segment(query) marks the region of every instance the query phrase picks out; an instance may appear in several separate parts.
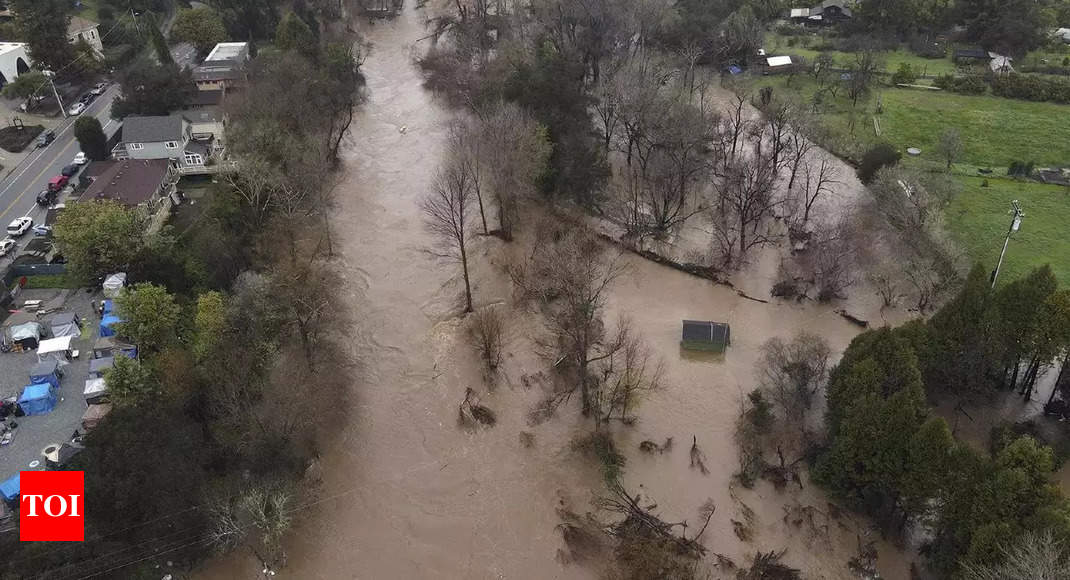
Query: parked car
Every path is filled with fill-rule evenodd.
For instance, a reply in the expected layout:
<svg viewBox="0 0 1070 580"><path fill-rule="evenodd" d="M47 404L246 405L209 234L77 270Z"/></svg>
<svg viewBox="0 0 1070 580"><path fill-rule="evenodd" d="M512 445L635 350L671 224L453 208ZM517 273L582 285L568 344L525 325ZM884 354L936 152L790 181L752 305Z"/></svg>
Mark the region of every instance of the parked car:
<svg viewBox="0 0 1070 580"><path fill-rule="evenodd" d="M9 236L17 237L22 235L31 228L33 227L34 223L32 218L27 217L23 217L17 218L10 223L7 228L6 231Z"/></svg>
<svg viewBox="0 0 1070 580"><path fill-rule="evenodd" d="M96 98L96 95L90 92L85 94L80 97L79 102L80 102L87 106Z"/></svg>
<svg viewBox="0 0 1070 580"><path fill-rule="evenodd" d="M94 86L91 90L91 94L96 95L100 95L104 93L108 85L106 82L101 82Z"/></svg>
<svg viewBox="0 0 1070 580"><path fill-rule="evenodd" d="M55 132L49 129L42 132L38 137L35 143L35 148L40 148L45 147L53 141L55 140Z"/></svg>
<svg viewBox="0 0 1070 580"><path fill-rule="evenodd" d="M74 164L79 165L83 165L87 163L88 159L84 152L79 151L76 155L72 162Z"/></svg>
<svg viewBox="0 0 1070 580"><path fill-rule="evenodd" d="M61 171L61 175L69 178L79 171L80 166L76 164L70 164L63 167Z"/></svg>
<svg viewBox="0 0 1070 580"><path fill-rule="evenodd" d="M11 252L16 246L16 241L10 238L5 238L2 240L0 240L0 256L5 256Z"/></svg>
<svg viewBox="0 0 1070 580"><path fill-rule="evenodd" d="M79 102L71 106L68 111L68 115L75 116L79 115L85 110L86 106L85 103Z"/></svg>
<svg viewBox="0 0 1070 580"><path fill-rule="evenodd" d="M48 190L58 192L67 184L69 180L68 176L62 175L57 175L50 180L48 184Z"/></svg>
<svg viewBox="0 0 1070 580"><path fill-rule="evenodd" d="M38 193L36 197L36 203L41 206L48 206L52 205L55 201L57 192L47 189L45 189Z"/></svg>
<svg viewBox="0 0 1070 580"><path fill-rule="evenodd" d="M51 235L52 231L52 227L47 225L37 225L32 228L33 234L35 236L42 237Z"/></svg>

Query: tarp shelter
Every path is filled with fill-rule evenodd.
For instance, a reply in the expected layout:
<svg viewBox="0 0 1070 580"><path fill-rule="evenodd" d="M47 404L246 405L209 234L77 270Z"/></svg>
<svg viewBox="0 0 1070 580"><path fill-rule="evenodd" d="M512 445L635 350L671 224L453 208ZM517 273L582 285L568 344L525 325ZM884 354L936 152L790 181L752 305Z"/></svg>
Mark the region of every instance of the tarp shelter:
<svg viewBox="0 0 1070 580"><path fill-rule="evenodd" d="M44 384L36 384L30 385L24 388L18 402L23 411L27 415L39 415L46 414L52 411L55 406L57 399L52 385L46 383Z"/></svg>
<svg viewBox="0 0 1070 580"><path fill-rule="evenodd" d="M51 333L53 337L58 337L69 336L78 337L81 333L80 322L74 312L63 312L56 315L51 319L50 324Z"/></svg>
<svg viewBox="0 0 1070 580"><path fill-rule="evenodd" d="M83 447L77 447L68 443L67 443L47 449L45 454L46 466L51 469L57 469L66 465L70 460L84 449Z"/></svg>
<svg viewBox="0 0 1070 580"><path fill-rule="evenodd" d="M99 337L94 343L93 348L93 358L97 359L102 358L113 357L117 355L123 355L133 359L137 358L137 346L122 341L113 336Z"/></svg>
<svg viewBox="0 0 1070 580"><path fill-rule="evenodd" d="M792 65L792 61L790 56L775 56L766 58L768 67L773 68L777 68L786 67Z"/></svg>
<svg viewBox="0 0 1070 580"><path fill-rule="evenodd" d="M19 343L25 349L30 349L35 348L39 345L42 328L40 324L36 322L28 322L10 327L10 336L13 342Z"/></svg>
<svg viewBox="0 0 1070 580"><path fill-rule="evenodd" d="M64 336L45 340L40 342L37 352L39 362L43 362L49 360L55 360L60 366L70 364L68 359L73 337L69 336Z"/></svg>
<svg viewBox="0 0 1070 580"><path fill-rule="evenodd" d="M58 389L60 385L60 376L59 366L57 362L53 360L46 361L37 363L29 372L30 381L34 384L49 384Z"/></svg>
<svg viewBox="0 0 1070 580"><path fill-rule="evenodd" d="M114 364L114 357L106 357L104 358L94 359L90 360L89 371L89 377L92 378L103 377L104 373L107 369L112 368Z"/></svg>
<svg viewBox="0 0 1070 580"><path fill-rule="evenodd" d="M107 388L105 379L101 378L91 378L85 381L84 396L88 403L93 404L103 399L107 394Z"/></svg>
<svg viewBox="0 0 1070 580"><path fill-rule="evenodd" d="M683 320L682 325L682 334L681 345L684 349L723 352L730 343L730 328L728 324L710 321Z"/></svg>
<svg viewBox="0 0 1070 580"><path fill-rule="evenodd" d="M126 273L117 273L108 276L102 284L103 294L108 298L113 298L117 297L124 286L126 282Z"/></svg>
<svg viewBox="0 0 1070 580"><path fill-rule="evenodd" d="M20 473L16 473L15 475L0 483L0 493L6 501L14 501L19 496L20 490Z"/></svg>
<svg viewBox="0 0 1070 580"><path fill-rule="evenodd" d="M112 314L110 314L103 317L99 326L99 335L102 337L108 337L115 336L116 333L112 326L122 321L118 317Z"/></svg>
<svg viewBox="0 0 1070 580"><path fill-rule="evenodd" d="M113 312L114 308L113 300L103 300L101 308L101 315L105 316Z"/></svg>
<svg viewBox="0 0 1070 580"><path fill-rule="evenodd" d="M112 407L110 404L91 404L83 414L81 422L83 429L87 431L92 429L97 426L110 411Z"/></svg>

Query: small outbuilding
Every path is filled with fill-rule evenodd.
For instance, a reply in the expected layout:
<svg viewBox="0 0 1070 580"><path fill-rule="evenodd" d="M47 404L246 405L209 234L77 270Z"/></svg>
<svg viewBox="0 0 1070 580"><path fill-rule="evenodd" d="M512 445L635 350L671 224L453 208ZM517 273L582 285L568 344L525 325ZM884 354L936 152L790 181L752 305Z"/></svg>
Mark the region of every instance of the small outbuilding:
<svg viewBox="0 0 1070 580"><path fill-rule="evenodd" d="M681 346L686 349L693 350L699 350L723 353L730 343L730 326L726 323L707 321L683 320Z"/></svg>
<svg viewBox="0 0 1070 580"><path fill-rule="evenodd" d="M26 415L40 415L50 413L55 406L57 400L54 389L51 384L46 383L42 384L33 384L24 388L18 400L18 404Z"/></svg>
<svg viewBox="0 0 1070 580"><path fill-rule="evenodd" d="M58 389L60 385L60 377L61 373L58 363L54 360L48 360L37 363L29 372L29 377L32 384L49 384L54 388Z"/></svg>
<svg viewBox="0 0 1070 580"><path fill-rule="evenodd" d="M61 337L66 336L79 337L81 333L80 321L74 312L61 312L52 317L49 325L53 337Z"/></svg>

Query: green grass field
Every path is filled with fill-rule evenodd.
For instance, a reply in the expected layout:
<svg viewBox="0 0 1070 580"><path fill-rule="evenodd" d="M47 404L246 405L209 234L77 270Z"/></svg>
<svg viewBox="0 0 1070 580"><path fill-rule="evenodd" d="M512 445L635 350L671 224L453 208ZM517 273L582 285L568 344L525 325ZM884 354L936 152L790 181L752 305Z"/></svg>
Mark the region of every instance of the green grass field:
<svg viewBox="0 0 1070 580"><path fill-rule="evenodd" d="M960 180L964 187L950 204L945 213L949 229L972 258L990 269L995 267L1010 221L1010 201L1018 199L1025 214L1020 230L1011 239L999 280L1004 283L1026 274L1032 268L1047 263L1051 265L1062 286L1070 285L1070 236L1066 236L1066 226L1070 221L1070 189L1064 187L998 178L989 178L989 187L981 187L983 178L962 176Z"/></svg>
<svg viewBox="0 0 1070 580"><path fill-rule="evenodd" d="M936 59L929 59L914 54L903 48L881 54L885 61L885 68L887 72L895 72L901 63L907 63L920 74L934 76L955 72L956 66L950 58ZM794 46L788 46L788 37L781 36L774 33L767 33L765 37L765 49L769 55L784 54L802 56L812 63L820 53L812 48L805 47L798 43ZM853 54L837 51L829 52L841 66L855 58ZM816 46L817 39L812 37L812 41Z"/></svg>

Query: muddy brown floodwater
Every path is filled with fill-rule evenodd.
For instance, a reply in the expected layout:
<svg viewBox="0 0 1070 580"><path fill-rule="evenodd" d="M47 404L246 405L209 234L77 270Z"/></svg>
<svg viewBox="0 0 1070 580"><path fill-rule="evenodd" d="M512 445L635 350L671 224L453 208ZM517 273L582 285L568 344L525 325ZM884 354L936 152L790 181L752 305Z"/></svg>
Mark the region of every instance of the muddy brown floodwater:
<svg viewBox="0 0 1070 580"><path fill-rule="evenodd" d="M592 568L562 562L557 507L588 511L592 493L602 488L597 472L569 450L569 440L586 429L572 407L537 428L528 426L524 417L540 395L521 378L546 369L546 363L532 356L531 336L539 330L534 315L509 310L513 329L500 385L489 393L482 385L478 361L464 337L454 267L435 263L421 250L428 245L417 204L444 152L445 123L451 115L424 90L411 58L416 44L426 33L421 12L407 4L398 19L378 22L362 31L373 47L365 64L369 101L355 119L344 155L346 168L334 222L348 298L356 321L350 341L361 367L351 389L347 424L323 454L322 500L301 517L285 543L289 561L276 577L311 579L548 579L594 579ZM859 330L828 309L811 304L763 304L743 299L730 290L629 255L630 272L614 287L607 318L629 315L667 365L666 388L642 403L640 423L617 433L628 459L626 487L657 502L666 521L694 520L699 506L709 497L718 508L703 543L741 563L754 550L788 549L786 561L806 571L806 578L845 578L859 539L872 540L863 520L832 516L826 498L814 487L776 493L771 487L732 491L730 478L738 463L732 433L741 393L754 388L753 365L762 341L806 329L826 337L838 354ZM474 255L477 305L508 303L510 291L500 267L515 248L503 248L496 239L477 240ZM678 346L681 318L727 321L732 325L732 346L723 358L684 357ZM467 387L477 388L499 419L495 427L472 431L457 426L457 407ZM257 578L261 567L243 552L210 563L199 578ZM880 571L890 580L907 579L908 556L880 542ZM742 520L743 504L755 511L754 539L744 544L733 533L732 519ZM663 440L668 436L677 441L674 451L650 457L636 450L642 439ZM689 468L688 448L693 435L707 456L708 476ZM752 286L768 290L768 266L759 268ZM871 300L851 306L876 321ZM521 431L534 433L530 448L520 442ZM808 513L799 527L784 522Z"/></svg>

